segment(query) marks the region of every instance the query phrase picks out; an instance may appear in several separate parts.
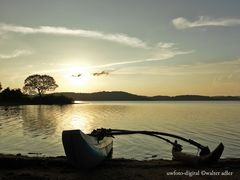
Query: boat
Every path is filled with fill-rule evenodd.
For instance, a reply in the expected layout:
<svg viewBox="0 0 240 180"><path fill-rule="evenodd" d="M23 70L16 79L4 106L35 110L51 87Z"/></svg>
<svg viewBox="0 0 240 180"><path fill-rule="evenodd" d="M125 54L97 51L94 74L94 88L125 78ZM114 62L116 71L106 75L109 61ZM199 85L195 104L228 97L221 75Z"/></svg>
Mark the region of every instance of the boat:
<svg viewBox="0 0 240 180"><path fill-rule="evenodd" d="M180 161L186 164L195 165L195 166L202 165L211 164L217 162L220 158L222 154L224 149L224 146L221 142L213 151L203 155L200 153L199 157L198 155L188 154L190 153L185 153L181 151L183 149L175 148L177 147L173 145L172 152L173 160Z"/></svg>
<svg viewBox="0 0 240 180"><path fill-rule="evenodd" d="M100 139L97 137L89 135L84 133L80 130L66 130L62 132L62 140L64 149L67 159L71 164L77 168L93 168L97 166L103 161L110 156L111 156L113 145L113 141L112 137L104 137Z"/></svg>
<svg viewBox="0 0 240 180"><path fill-rule="evenodd" d="M62 132L62 140L65 153L68 160L72 165L78 168L93 168L97 166L107 158L111 157L113 146L113 137L117 135L138 134L142 134L147 135L158 138L173 145L172 152L173 160L179 161L196 166L201 165L213 163L218 161L222 155L224 148L224 146L221 142L211 153L208 147L200 144L193 140L184 138L176 135L162 132L152 131L138 131L130 130L108 129L102 128L100 129L96 129L91 132L91 134L86 134L79 130L66 130ZM200 149L199 155L195 155L183 152L182 151L182 145L178 144L176 139L175 142L161 136L167 136L182 140L191 144L195 146Z"/></svg>

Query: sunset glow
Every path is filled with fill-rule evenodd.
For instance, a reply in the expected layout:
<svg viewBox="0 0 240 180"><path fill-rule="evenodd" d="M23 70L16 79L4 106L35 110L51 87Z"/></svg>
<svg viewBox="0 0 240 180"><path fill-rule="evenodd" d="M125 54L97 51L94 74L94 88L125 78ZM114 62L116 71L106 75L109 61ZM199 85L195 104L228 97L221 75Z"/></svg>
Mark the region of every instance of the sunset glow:
<svg viewBox="0 0 240 180"><path fill-rule="evenodd" d="M152 1L140 3L136 0L129 2L116 1L111 2L93 1L60 1L55 0L40 2L34 1L30 3L26 0L18 1L0 1L0 74L2 87L22 88L24 80L31 74L46 74L52 76L58 84L57 92L69 91L74 92L121 91L145 95L173 95L186 94L217 95L227 95L240 96L240 90L240 59L239 47L240 37L240 25L239 2L235 0L231 2L223 0L220 4L218 0L209 1ZM218 4L222 8L215 8Z"/></svg>

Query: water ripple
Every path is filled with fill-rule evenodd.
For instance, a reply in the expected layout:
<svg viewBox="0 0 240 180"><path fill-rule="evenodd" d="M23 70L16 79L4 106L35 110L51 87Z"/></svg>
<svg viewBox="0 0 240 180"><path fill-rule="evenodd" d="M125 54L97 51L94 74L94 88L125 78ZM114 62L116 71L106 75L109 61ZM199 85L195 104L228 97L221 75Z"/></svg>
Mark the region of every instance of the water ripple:
<svg viewBox="0 0 240 180"><path fill-rule="evenodd" d="M41 153L44 155L63 155L64 153L61 141L61 134L63 129L80 129L87 133L93 129L101 127L112 128L140 130L152 130L172 133L195 140L204 145L208 145L213 150L219 142L223 142L225 146L224 157L240 157L240 135L239 131L240 119L240 103L211 102L158 102L116 102L112 103L100 102L96 103L92 102L87 104L78 104L63 106L24 106L0 107L0 125L1 153L17 153L28 154L29 152L36 153ZM119 136L114 139L114 148L113 157L120 157L140 159L163 158L171 159L171 146L165 142L158 139L141 135L132 135L130 136ZM196 149L186 143L180 141L184 146L184 151L197 153Z"/></svg>

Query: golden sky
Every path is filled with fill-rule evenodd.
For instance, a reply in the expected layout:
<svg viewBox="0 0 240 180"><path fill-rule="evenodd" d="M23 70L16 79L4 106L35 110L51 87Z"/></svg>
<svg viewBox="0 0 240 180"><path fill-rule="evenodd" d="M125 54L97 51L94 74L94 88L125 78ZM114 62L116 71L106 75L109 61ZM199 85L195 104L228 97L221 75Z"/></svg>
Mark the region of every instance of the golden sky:
<svg viewBox="0 0 240 180"><path fill-rule="evenodd" d="M64 92L124 91L144 95L169 95L190 94L213 95L240 95L240 56L239 52L240 42L240 14L239 10L240 2L236 0L229 1L225 0L220 2L216 0L209 1L205 0L196 2L187 0L179 1L155 0L145 1L132 0L128 1L104 1L91 0L87 1L81 0L77 1L69 0L60 1L56 0L47 1L11 0L0 0L0 75L3 88L23 88L24 79L33 74L45 74L53 76L59 86L55 91Z"/></svg>

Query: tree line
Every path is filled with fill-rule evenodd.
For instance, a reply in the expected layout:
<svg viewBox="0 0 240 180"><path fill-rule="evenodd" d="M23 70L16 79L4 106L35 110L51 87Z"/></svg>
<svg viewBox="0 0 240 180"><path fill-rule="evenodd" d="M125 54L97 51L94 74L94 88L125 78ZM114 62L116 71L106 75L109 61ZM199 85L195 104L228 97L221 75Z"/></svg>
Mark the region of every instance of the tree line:
<svg viewBox="0 0 240 180"><path fill-rule="evenodd" d="M55 81L54 78L48 75L43 75L36 74L28 76L25 80L23 88L23 93L20 88L15 89L11 89L8 87L3 90L1 83L0 84L0 104L52 104L67 104L72 103L72 99L68 98L64 96L56 96L48 94L44 94L48 91L54 91L58 86Z"/></svg>

